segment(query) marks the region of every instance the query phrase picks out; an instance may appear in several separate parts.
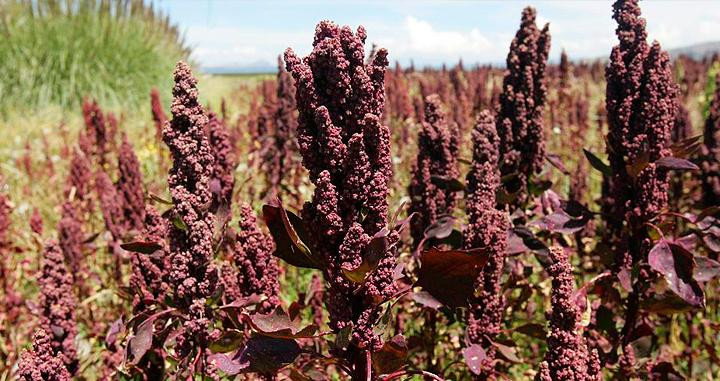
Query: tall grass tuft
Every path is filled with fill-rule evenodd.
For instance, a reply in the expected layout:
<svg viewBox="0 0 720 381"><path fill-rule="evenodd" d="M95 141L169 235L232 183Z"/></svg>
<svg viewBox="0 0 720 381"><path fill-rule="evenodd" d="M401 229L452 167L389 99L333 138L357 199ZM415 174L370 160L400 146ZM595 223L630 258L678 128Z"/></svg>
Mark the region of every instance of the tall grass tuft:
<svg viewBox="0 0 720 381"><path fill-rule="evenodd" d="M187 58L189 50L176 26L172 25L167 17L142 0L0 0L0 70L3 74L0 80L0 112L31 110L50 105L76 109L81 103L84 96L89 96L110 107L138 105L145 101L152 87L167 88L171 86L167 74L178 60Z"/></svg>

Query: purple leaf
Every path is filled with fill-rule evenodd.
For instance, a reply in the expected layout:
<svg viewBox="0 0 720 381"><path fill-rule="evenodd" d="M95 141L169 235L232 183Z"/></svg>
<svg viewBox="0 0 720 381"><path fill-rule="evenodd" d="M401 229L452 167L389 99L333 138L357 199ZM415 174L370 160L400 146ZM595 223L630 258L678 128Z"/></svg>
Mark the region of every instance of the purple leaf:
<svg viewBox="0 0 720 381"><path fill-rule="evenodd" d="M563 173L563 174L568 175L570 174L559 155L555 154L546 154L546 157L547 161Z"/></svg>
<svg viewBox="0 0 720 381"><path fill-rule="evenodd" d="M388 374L403 367L406 363L408 351L408 347L404 337L401 335L396 335L390 340L385 342L381 350L377 352L372 353L372 364L374 371L378 374Z"/></svg>
<svg viewBox="0 0 720 381"><path fill-rule="evenodd" d="M274 204L267 204L263 206L263 217L276 244L276 249L273 255L285 261L289 264L298 267L318 269L323 269L322 260L314 253L310 249L306 244L308 235L304 223L301 218L283 208L279 199L275 199Z"/></svg>
<svg viewBox="0 0 720 381"><path fill-rule="evenodd" d="M677 170L699 170L698 166L688 160L674 157L663 157L658 160L655 163L659 168L663 168Z"/></svg>
<svg viewBox="0 0 720 381"><path fill-rule="evenodd" d="M216 368L229 375L236 375L248 369L249 369L250 364L248 359L243 359L243 361L240 360L235 352L231 353L216 353L210 354L207 358L209 362L215 365Z"/></svg>
<svg viewBox="0 0 720 381"><path fill-rule="evenodd" d="M443 216L438 219L435 223L431 225L426 229L424 233L426 239L434 238L437 239L442 239L448 237L452 233L455 221L455 218L451 216Z"/></svg>
<svg viewBox="0 0 720 381"><path fill-rule="evenodd" d="M133 337L129 341L130 353L132 356L132 363L137 364L142 358L147 351L151 348L153 339L154 329L154 322L158 315L153 315L143 322L138 326Z"/></svg>
<svg viewBox="0 0 720 381"><path fill-rule="evenodd" d="M433 309L437 310L441 308L443 304L432 296L431 294L426 291L413 292L412 297L415 302L423 306Z"/></svg>
<svg viewBox="0 0 720 381"><path fill-rule="evenodd" d="M716 277L720 274L720 263L707 257L701 256L696 256L694 257L696 264L694 272L694 279L699 282L706 282Z"/></svg>
<svg viewBox="0 0 720 381"><path fill-rule="evenodd" d="M479 375L483 369L483 363L487 358L486 352L481 345L477 344L473 344L463 350L463 354L465 362L472 373L476 375Z"/></svg>
<svg viewBox="0 0 720 381"><path fill-rule="evenodd" d="M252 328L262 335L277 338L287 339L296 338L305 338L314 337L318 327L314 325L310 325L301 329L299 327L298 321L293 321L288 314L278 306L274 311L268 314L257 314L249 315L247 319Z"/></svg>
<svg viewBox="0 0 720 381"><path fill-rule="evenodd" d="M118 335L122 331L124 327L123 320L122 316L111 324L106 335L105 342L110 347L114 346Z"/></svg>
<svg viewBox="0 0 720 381"><path fill-rule="evenodd" d="M275 374L280 369L294 362L297 357L302 351L296 341L291 339L262 336L254 336L248 340L245 347L237 354L237 361L241 364L248 363L247 372L257 372L261 374Z"/></svg>
<svg viewBox="0 0 720 381"><path fill-rule="evenodd" d="M544 326L542 324L534 323L526 323L514 329L515 332L518 332L531 337L544 340L546 337L547 333Z"/></svg>
<svg viewBox="0 0 720 381"><path fill-rule="evenodd" d="M501 343L495 342L491 342L492 346L496 347L498 351L506 360L517 363L523 362L517 356L515 348L509 346Z"/></svg>
<svg viewBox="0 0 720 381"><path fill-rule="evenodd" d="M693 307L704 307L705 301L704 293L693 276L693 271L695 267L694 255L683 248L683 247L666 240L659 240L651 250L648 257L648 261L651 267L665 278L671 290Z"/></svg>

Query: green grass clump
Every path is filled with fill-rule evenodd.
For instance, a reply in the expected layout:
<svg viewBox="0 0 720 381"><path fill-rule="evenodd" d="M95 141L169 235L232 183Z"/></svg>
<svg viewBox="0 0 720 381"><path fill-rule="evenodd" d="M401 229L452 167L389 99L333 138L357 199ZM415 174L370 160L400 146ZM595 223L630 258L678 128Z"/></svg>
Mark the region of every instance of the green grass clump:
<svg viewBox="0 0 720 381"><path fill-rule="evenodd" d="M43 1L21 0L7 0L0 3L0 70L3 74L0 80L0 113L5 114L11 111L28 111L51 105L67 109L77 109L85 96L94 98L107 107L136 106L146 101L151 87L170 88L174 64L180 59L187 59L189 52L178 29L170 23L168 19L141 0L53 0Z"/></svg>

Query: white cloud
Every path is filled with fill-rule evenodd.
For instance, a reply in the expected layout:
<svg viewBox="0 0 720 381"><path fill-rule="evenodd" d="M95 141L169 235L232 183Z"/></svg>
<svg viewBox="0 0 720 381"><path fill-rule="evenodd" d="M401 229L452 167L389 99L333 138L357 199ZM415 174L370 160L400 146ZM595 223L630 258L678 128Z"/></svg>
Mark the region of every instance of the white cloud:
<svg viewBox="0 0 720 381"><path fill-rule="evenodd" d="M386 16L373 17L360 14L348 22L358 22L366 26L368 33L368 49L372 42L388 49L391 59L407 64L412 60L419 65L454 64L459 58L468 63L503 63L510 43L519 25L519 18L522 5L495 8L496 14L478 12L485 8L484 3L446 3L423 2L415 9L405 2L403 6L388 5ZM186 31L187 40L194 47L193 58L205 66L234 66L253 65L263 61L274 66L277 56L290 46L301 56L310 52L316 14L312 18L295 24L291 29L272 23L248 26L241 23L224 27L188 25ZM553 1L532 1L538 12L538 27L549 21L552 40L551 60L557 60L563 47L572 58L587 58L608 57L611 48L617 41L610 2ZM720 2L697 1L677 2L641 2L650 38L659 40L666 49L702 42L717 40L720 35ZM447 22L457 12L471 12L478 13L477 20L455 24ZM427 13L429 8L442 10L444 19L438 19Z"/></svg>
<svg viewBox="0 0 720 381"><path fill-rule="evenodd" d="M230 66L243 66L261 64L275 65L278 55L282 55L287 47L293 47L298 54L306 54L310 49L309 45L312 40L313 29L306 31L290 32L234 27L220 27L190 26L186 31L186 37L188 42L193 48L192 58L205 67Z"/></svg>

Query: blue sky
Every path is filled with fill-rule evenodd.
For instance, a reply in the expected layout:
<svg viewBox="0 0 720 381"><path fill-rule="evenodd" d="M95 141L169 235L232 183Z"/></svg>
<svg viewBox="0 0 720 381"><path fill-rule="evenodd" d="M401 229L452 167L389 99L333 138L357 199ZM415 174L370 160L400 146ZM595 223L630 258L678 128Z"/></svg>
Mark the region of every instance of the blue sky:
<svg viewBox="0 0 720 381"><path fill-rule="evenodd" d="M551 59L556 60L564 47L571 58L591 58L607 56L616 41L610 1L533 1L318 1L238 1L224 0L186 1L156 0L155 4L165 11L184 33L187 41L193 48L193 59L204 67L231 66L235 67L272 65L287 46L304 55L310 51L314 26L319 20L328 19L354 28L363 24L368 31L368 42L388 48L391 61L397 60L405 66L412 60L418 65L438 65L442 63L454 63L461 58L467 63L503 63L510 42L518 27L522 8L526 5L534 5L538 11L538 23L549 22L552 38ZM657 39L666 49L696 43L720 40L720 1L707 0L667 1L641 1L644 16L648 21L648 31L651 39Z"/></svg>

